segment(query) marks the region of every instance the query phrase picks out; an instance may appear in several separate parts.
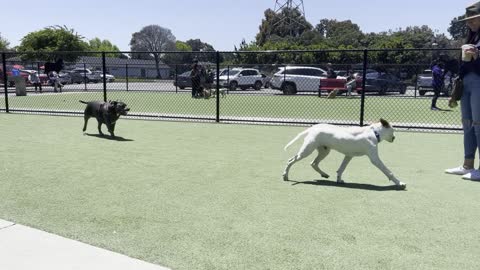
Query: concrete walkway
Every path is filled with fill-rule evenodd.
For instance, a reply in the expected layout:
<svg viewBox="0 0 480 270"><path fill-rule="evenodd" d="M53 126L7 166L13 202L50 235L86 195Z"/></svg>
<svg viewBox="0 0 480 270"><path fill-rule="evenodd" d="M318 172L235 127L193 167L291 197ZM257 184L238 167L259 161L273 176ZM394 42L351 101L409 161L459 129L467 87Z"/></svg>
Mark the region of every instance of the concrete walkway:
<svg viewBox="0 0 480 270"><path fill-rule="evenodd" d="M168 268L163 267L132 258L76 241L65 238L35 229L5 221L0 219L0 269L11 270L83 270L106 270L110 269L121 270L167 270Z"/></svg>

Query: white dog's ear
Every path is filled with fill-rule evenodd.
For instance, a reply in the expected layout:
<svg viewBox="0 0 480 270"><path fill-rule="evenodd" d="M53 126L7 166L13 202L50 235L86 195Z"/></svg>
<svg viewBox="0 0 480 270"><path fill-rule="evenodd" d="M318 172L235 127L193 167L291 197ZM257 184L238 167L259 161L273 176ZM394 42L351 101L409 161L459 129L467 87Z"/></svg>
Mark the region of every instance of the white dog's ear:
<svg viewBox="0 0 480 270"><path fill-rule="evenodd" d="M390 128L391 127L388 121L384 120L385 119L380 119L380 121L383 127L388 128Z"/></svg>

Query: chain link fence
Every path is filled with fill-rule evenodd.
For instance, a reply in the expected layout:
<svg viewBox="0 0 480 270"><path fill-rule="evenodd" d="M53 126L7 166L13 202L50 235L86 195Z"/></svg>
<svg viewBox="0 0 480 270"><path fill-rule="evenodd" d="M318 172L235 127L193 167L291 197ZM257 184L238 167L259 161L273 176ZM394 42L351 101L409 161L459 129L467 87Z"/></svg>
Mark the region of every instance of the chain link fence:
<svg viewBox="0 0 480 270"><path fill-rule="evenodd" d="M253 123L292 125L308 125L320 122L347 125L365 125L384 117L398 127L417 129L446 130L461 130L459 108L447 108L447 98L451 91L452 78L458 73L459 50L445 49L406 49L402 50L337 50L315 51L221 52L120 52L17 53L5 52L1 54L0 78L1 90L0 112L70 115L83 115L84 105L78 100L118 100L127 103L131 110L127 117L153 119ZM439 58L444 64L444 88L436 104L443 110L435 111L430 109L433 96L431 64ZM191 70L194 58L204 70L200 89L192 89ZM32 73L38 74L40 85L35 86L30 78ZM52 70L56 70L57 76L50 76ZM329 77L329 70L334 71L335 75ZM400 62L407 64L390 64Z"/></svg>

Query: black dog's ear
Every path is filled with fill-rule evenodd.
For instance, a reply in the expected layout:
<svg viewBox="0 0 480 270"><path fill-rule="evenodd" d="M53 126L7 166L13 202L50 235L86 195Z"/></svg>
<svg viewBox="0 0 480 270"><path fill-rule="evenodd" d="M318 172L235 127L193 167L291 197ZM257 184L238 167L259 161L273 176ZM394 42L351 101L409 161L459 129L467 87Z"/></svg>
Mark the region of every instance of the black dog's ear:
<svg viewBox="0 0 480 270"><path fill-rule="evenodd" d="M383 127L388 128L390 128L391 127L388 121L384 120L385 119L380 119L380 121Z"/></svg>

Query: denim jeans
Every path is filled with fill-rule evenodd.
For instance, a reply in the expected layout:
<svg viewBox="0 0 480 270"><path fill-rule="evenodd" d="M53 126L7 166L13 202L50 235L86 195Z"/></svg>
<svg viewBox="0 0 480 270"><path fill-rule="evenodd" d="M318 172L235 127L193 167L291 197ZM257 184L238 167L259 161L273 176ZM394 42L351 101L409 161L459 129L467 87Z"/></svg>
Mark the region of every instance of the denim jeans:
<svg viewBox="0 0 480 270"><path fill-rule="evenodd" d="M475 153L478 147L478 142L480 142L480 76L473 72L470 73L466 74L463 80L464 90L461 99L461 111L464 134L464 149L465 159L475 159Z"/></svg>

